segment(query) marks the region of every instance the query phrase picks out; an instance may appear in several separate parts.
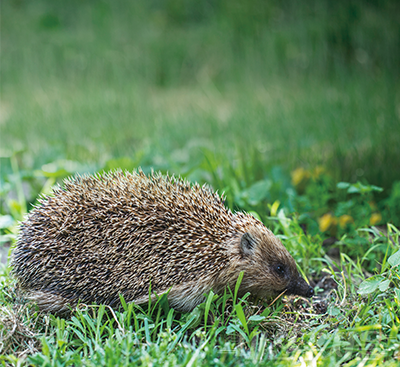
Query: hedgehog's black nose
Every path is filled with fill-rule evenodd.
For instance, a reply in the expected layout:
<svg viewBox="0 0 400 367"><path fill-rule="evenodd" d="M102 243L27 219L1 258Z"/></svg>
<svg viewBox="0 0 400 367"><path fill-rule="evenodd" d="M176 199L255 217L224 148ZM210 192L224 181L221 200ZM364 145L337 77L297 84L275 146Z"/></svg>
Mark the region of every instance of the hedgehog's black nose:
<svg viewBox="0 0 400 367"><path fill-rule="evenodd" d="M286 292L287 295L299 295L305 297L310 297L314 296L314 289L301 277L297 277L299 278L296 278L290 282Z"/></svg>

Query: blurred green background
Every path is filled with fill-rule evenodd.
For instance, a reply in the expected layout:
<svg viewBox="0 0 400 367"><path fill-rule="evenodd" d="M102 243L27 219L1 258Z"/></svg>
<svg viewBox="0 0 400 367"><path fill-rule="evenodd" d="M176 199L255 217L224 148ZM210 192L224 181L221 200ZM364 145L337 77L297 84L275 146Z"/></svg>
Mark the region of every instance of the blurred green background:
<svg viewBox="0 0 400 367"><path fill-rule="evenodd" d="M383 187L387 196L393 183L400 178L400 67L400 1L369 0L334 1L322 0L297 1L227 0L204 1L188 0L87 1L35 0L10 0L1 2L1 46L0 151L3 188L12 169L11 156L16 157L19 170L27 175L34 170L76 172L121 167L131 169L139 165L185 175L193 180L208 181L220 189L229 184L219 184L218 171L223 164L235 169L240 166L244 181L259 181L276 166L288 172L300 167L307 169L320 166L336 180L367 182Z"/></svg>

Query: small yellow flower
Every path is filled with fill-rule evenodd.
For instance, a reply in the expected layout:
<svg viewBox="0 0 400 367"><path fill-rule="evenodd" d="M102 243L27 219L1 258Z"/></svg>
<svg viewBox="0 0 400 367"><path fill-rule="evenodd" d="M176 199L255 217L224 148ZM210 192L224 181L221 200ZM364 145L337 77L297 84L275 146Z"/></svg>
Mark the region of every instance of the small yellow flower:
<svg viewBox="0 0 400 367"><path fill-rule="evenodd" d="M318 221L319 223L319 228L321 232L324 232L329 229L332 224L336 224L336 220L331 213L327 213L320 217Z"/></svg>
<svg viewBox="0 0 400 367"><path fill-rule="evenodd" d="M370 222L369 220L371 226L375 225L376 224L377 224L382 221L382 215L379 213L373 213L370 218Z"/></svg>
<svg viewBox="0 0 400 367"><path fill-rule="evenodd" d="M304 179L306 179L310 177L310 173L302 167L300 167L291 172L292 179L292 183L295 187L296 186L301 183Z"/></svg>
<svg viewBox="0 0 400 367"><path fill-rule="evenodd" d="M339 224L341 228L345 228L348 223L350 223L354 222L354 219L349 215L345 214L339 217Z"/></svg>

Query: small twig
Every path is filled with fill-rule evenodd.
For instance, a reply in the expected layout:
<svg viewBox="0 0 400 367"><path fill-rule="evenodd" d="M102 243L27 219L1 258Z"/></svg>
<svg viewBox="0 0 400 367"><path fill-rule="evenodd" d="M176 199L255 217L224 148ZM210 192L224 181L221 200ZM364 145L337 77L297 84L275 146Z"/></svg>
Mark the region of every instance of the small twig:
<svg viewBox="0 0 400 367"><path fill-rule="evenodd" d="M270 307L282 296L286 293L286 290L285 290L280 294L273 300L271 304L269 304L269 308Z"/></svg>

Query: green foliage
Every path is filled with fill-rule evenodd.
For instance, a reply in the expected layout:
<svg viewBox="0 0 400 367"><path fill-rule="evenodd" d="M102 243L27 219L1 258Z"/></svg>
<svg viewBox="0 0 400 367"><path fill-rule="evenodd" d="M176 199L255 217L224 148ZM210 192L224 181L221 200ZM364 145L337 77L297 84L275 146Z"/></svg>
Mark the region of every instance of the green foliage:
<svg viewBox="0 0 400 367"><path fill-rule="evenodd" d="M390 291L394 290L394 295L398 305L400 305L400 250L390 256L387 260L387 262L385 258L382 265L381 272L367 279L361 283L359 289L358 294L365 295L373 293L378 290L382 293L388 292L393 293ZM399 232L395 227L391 227L397 241L399 237ZM394 288L391 290L389 289L389 285ZM386 296L390 296L389 294Z"/></svg>
<svg viewBox="0 0 400 367"><path fill-rule="evenodd" d="M381 193L383 189L374 185L364 184L360 182L353 184L346 182L340 182L335 186L331 177L322 171L317 173L309 172L300 168L294 171L293 179L297 183L296 188L302 195L295 197L295 202L296 210L302 213L302 220L306 223L311 223L309 219L319 220L319 231L326 232L333 236L340 236L346 233L354 233L356 228L364 226L379 224L393 220L384 212L385 218L379 211L376 201L380 196L375 195ZM379 205L383 204L382 200Z"/></svg>
<svg viewBox="0 0 400 367"><path fill-rule="evenodd" d="M382 213L387 213L387 217L389 218L392 223L396 224L400 223L400 181L394 182L392 187L391 192L388 198L379 203L380 208Z"/></svg>

